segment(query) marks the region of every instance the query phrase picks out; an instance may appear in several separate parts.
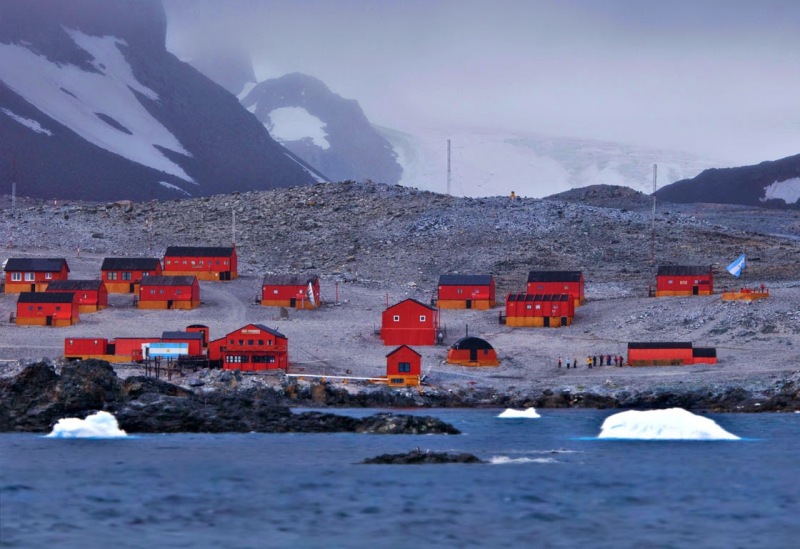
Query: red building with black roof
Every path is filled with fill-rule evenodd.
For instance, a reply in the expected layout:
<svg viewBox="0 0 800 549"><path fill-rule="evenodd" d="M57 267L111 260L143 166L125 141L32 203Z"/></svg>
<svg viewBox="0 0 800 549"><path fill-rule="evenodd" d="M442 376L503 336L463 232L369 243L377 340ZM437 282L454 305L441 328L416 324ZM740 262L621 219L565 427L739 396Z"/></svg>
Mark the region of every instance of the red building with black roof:
<svg viewBox="0 0 800 549"><path fill-rule="evenodd" d="M382 322L380 335L384 345L434 345L437 340L437 330L439 330L439 315L438 310L416 300L409 298L387 308L382 314Z"/></svg>
<svg viewBox="0 0 800 549"><path fill-rule="evenodd" d="M671 265L658 267L655 297L672 296L713 295L713 271L711 266L692 266Z"/></svg>
<svg viewBox="0 0 800 549"><path fill-rule="evenodd" d="M571 325L575 314L575 299L573 294L535 294L518 293L506 295L506 310L505 321L506 325L514 327L558 327Z"/></svg>
<svg viewBox="0 0 800 549"><path fill-rule="evenodd" d="M494 278L490 275L466 275L454 274L452 275L440 275L438 284L436 306L440 309L479 309L483 310L492 308L496 303L496 288Z"/></svg>
<svg viewBox="0 0 800 549"><path fill-rule="evenodd" d="M500 364L495 349L486 340L476 337L468 336L460 339L452 345L448 351L447 359L447 363L468 366L496 366Z"/></svg>
<svg viewBox="0 0 800 549"><path fill-rule="evenodd" d="M317 308L321 305L320 282L317 275L268 274L263 277L260 303L264 306L273 306L290 307L298 309L312 309Z"/></svg>
<svg viewBox="0 0 800 549"><path fill-rule="evenodd" d="M143 309L194 309L200 305L200 288L196 276L148 276L141 279L138 300L138 308Z"/></svg>
<svg viewBox="0 0 800 549"><path fill-rule="evenodd" d="M44 292L51 281L68 279L70 270L65 259L61 258L8 258L5 264L4 271L5 293L36 292Z"/></svg>
<svg viewBox="0 0 800 549"><path fill-rule="evenodd" d="M21 292L18 297L15 322L19 325L35 325L60 327L73 325L79 321L79 312L75 292Z"/></svg>
<svg viewBox="0 0 800 549"><path fill-rule="evenodd" d="M388 386L417 386L420 384L421 372L421 354L406 345L402 345L386 355L387 361L386 372Z"/></svg>
<svg viewBox="0 0 800 549"><path fill-rule="evenodd" d="M84 280L72 279L70 280L58 280L50 282L46 290L47 293L58 292L71 292L75 293L75 297L79 312L82 313L95 312L104 309L108 306L108 294L103 280Z"/></svg>
<svg viewBox="0 0 800 549"><path fill-rule="evenodd" d="M199 280L208 281L224 281L236 279L238 275L237 255L235 247L203 247L181 246L169 246L165 252L163 264L163 274L170 276L196 276Z"/></svg>
<svg viewBox="0 0 800 549"><path fill-rule="evenodd" d="M140 280L146 276L158 276L162 275L161 261L157 258L106 257L103 261L101 268L101 278L105 284L108 292L116 294L138 294Z"/></svg>
<svg viewBox="0 0 800 549"><path fill-rule="evenodd" d="M631 366L661 366L703 364L717 364L716 348L693 348L692 342L629 342L628 347L628 355L627 364Z"/></svg>
<svg viewBox="0 0 800 549"><path fill-rule="evenodd" d="M280 332L260 324L249 324L241 328L209 343L208 353L209 360L221 363L223 369L247 371L272 370L279 369L286 370L289 364L288 357L288 338Z"/></svg>
<svg viewBox="0 0 800 549"><path fill-rule="evenodd" d="M585 302L584 287L584 279L582 271L530 271L527 280L527 294L571 294L576 308Z"/></svg>

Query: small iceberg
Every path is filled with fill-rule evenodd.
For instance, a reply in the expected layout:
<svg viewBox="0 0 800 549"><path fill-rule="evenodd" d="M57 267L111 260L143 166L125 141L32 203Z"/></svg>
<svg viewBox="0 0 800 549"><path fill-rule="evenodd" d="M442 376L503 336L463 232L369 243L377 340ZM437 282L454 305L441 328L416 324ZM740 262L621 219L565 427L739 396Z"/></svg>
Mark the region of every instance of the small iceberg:
<svg viewBox="0 0 800 549"><path fill-rule="evenodd" d="M500 418L539 418L541 417L536 411L533 407L523 410L507 409L501 413L496 417Z"/></svg>
<svg viewBox="0 0 800 549"><path fill-rule="evenodd" d="M63 418L58 421L51 432L47 437L56 438L118 438L127 436L126 432L120 429L116 418L108 412L100 411L83 419L75 418Z"/></svg>
<svg viewBox="0 0 800 549"><path fill-rule="evenodd" d="M629 411L618 413L608 417L603 423L598 438L605 439L666 440L737 440L741 438L726 431L716 424L713 420L699 416L680 408L645 411Z"/></svg>

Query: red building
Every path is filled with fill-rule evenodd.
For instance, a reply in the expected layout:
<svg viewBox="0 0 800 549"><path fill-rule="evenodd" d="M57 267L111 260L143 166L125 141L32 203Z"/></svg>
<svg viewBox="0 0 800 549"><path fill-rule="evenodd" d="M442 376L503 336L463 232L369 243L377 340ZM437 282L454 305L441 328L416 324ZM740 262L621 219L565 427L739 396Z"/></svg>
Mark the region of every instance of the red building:
<svg viewBox="0 0 800 549"><path fill-rule="evenodd" d="M200 305L200 290L197 278L193 276L147 276L142 279L140 283L138 305L139 309L194 309Z"/></svg>
<svg viewBox="0 0 800 549"><path fill-rule="evenodd" d="M437 332L439 328L439 319L438 310L413 299L409 298L386 309L382 315L382 323L380 335L384 345L434 345L437 340Z"/></svg>
<svg viewBox="0 0 800 549"><path fill-rule="evenodd" d="M479 309L483 310L492 308L496 303L496 290L494 278L490 275L440 275L438 286L436 305L440 309Z"/></svg>
<svg viewBox="0 0 800 549"><path fill-rule="evenodd" d="M101 278L104 282L109 293L129 294L139 294L139 283L144 276L158 276L162 275L161 261L157 258L122 258L112 257L104 259L101 268Z"/></svg>
<svg viewBox="0 0 800 549"><path fill-rule="evenodd" d="M448 351L447 359L447 363L468 366L499 366L499 361L495 350L486 340L476 337L464 337L453 344Z"/></svg>
<svg viewBox="0 0 800 549"><path fill-rule="evenodd" d="M659 366L705 364L717 364L716 348L693 348L692 342L629 342L628 347L628 366Z"/></svg>
<svg viewBox="0 0 800 549"><path fill-rule="evenodd" d="M711 266L659 266L657 273L656 297L670 296L713 295L713 274Z"/></svg>
<svg viewBox="0 0 800 549"><path fill-rule="evenodd" d="M420 384L421 372L421 354L406 345L402 345L386 355L387 361L386 372L388 386L417 386Z"/></svg>
<svg viewBox="0 0 800 549"><path fill-rule="evenodd" d="M584 291L584 278L581 271L531 271L528 276L527 285L527 294L572 294L575 306L577 307L583 304L585 300Z"/></svg>
<svg viewBox="0 0 800 549"><path fill-rule="evenodd" d="M209 343L209 360L221 362L223 369L233 370L252 371L280 369L286 370L288 366L288 338L276 330L271 329L260 324L249 324L241 328Z"/></svg>
<svg viewBox="0 0 800 549"><path fill-rule="evenodd" d="M18 297L16 313L16 325L68 326L73 325L79 321L79 312L76 297L73 292L21 292Z"/></svg>
<svg viewBox="0 0 800 549"><path fill-rule="evenodd" d="M191 331L163 331L160 339L160 343L176 343L185 344L187 348L187 355L197 357L202 355L206 352L205 335L202 331Z"/></svg>
<svg viewBox="0 0 800 549"><path fill-rule="evenodd" d="M506 325L516 327L558 327L571 325L574 317L575 299L573 294L532 294L518 293L516 294L508 294L506 298L506 310L505 321Z"/></svg>
<svg viewBox="0 0 800 549"><path fill-rule="evenodd" d="M196 276L199 280L210 281L223 281L236 279L238 275L237 256L235 247L209 247L169 246L165 252L163 264L163 274L170 276Z"/></svg>
<svg viewBox="0 0 800 549"><path fill-rule="evenodd" d="M317 275L294 275L266 274L262 282L261 305L270 306L292 307L298 309L313 309L321 306L320 289L320 283Z"/></svg>
<svg viewBox="0 0 800 549"><path fill-rule="evenodd" d="M75 293L78 309L80 313L84 313L95 312L104 309L108 306L108 293L102 280L73 280L58 280L50 282L46 290L47 293L58 292L71 292Z"/></svg>
<svg viewBox="0 0 800 549"><path fill-rule="evenodd" d="M4 266L5 280L5 293L36 292L44 292L51 281L68 279L69 268L65 259L61 258L8 258Z"/></svg>

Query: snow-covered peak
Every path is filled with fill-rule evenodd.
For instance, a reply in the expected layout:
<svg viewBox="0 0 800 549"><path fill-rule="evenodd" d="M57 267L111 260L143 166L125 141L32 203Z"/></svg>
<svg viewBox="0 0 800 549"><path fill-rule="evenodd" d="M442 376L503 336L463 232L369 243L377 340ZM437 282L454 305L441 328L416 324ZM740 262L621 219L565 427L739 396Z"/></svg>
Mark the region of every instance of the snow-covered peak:
<svg viewBox="0 0 800 549"><path fill-rule="evenodd" d="M317 146L324 150L330 149L330 144L327 139L326 124L317 117L311 114L305 109L301 107L282 107L272 110L268 115L268 121L264 124L274 139L283 143L309 139Z"/></svg>

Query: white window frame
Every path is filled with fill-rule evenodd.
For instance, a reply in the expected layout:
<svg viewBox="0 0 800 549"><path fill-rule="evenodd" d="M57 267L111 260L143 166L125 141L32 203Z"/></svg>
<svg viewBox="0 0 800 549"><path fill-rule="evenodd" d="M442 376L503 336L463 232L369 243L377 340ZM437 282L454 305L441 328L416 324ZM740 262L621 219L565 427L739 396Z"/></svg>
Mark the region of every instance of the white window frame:
<svg viewBox="0 0 800 549"><path fill-rule="evenodd" d="M31 282L35 281L35 273L30 272L26 272L25 274L24 272L24 278L26 282Z"/></svg>
<svg viewBox="0 0 800 549"><path fill-rule="evenodd" d="M22 273L18 272L12 272L11 275L11 281L13 282L17 282L22 281Z"/></svg>
<svg viewBox="0 0 800 549"><path fill-rule="evenodd" d="M426 315L420 315L419 320L421 322L425 322L426 320Z"/></svg>
<svg viewBox="0 0 800 549"><path fill-rule="evenodd" d="M400 315L394 315L393 318L393 322L399 322L400 320Z"/></svg>

